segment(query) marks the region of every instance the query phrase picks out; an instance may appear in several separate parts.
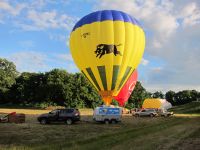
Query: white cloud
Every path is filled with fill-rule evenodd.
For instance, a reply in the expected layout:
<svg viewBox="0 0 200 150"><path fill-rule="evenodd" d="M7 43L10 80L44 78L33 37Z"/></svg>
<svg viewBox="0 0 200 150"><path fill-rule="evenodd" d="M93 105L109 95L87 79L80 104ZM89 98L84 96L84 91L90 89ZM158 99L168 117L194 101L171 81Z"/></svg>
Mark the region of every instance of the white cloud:
<svg viewBox="0 0 200 150"><path fill-rule="evenodd" d="M69 14L64 13L59 10L51 9L46 9L46 6L50 4L52 5L54 2L50 0L40 0L28 2L21 3L21 2L9 0L4 0L0 1L0 23L4 23L6 21L11 21L11 23L20 28L27 31L34 31L50 29L63 29L66 31L70 31L73 27L75 23L78 19L77 17L68 15ZM63 1L60 1L60 4L66 5L67 3ZM55 2L57 6L59 2Z"/></svg>
<svg viewBox="0 0 200 150"><path fill-rule="evenodd" d="M67 36L62 34L54 34L50 33L49 36L50 40L58 41L65 42L67 41Z"/></svg>
<svg viewBox="0 0 200 150"><path fill-rule="evenodd" d="M55 11L47 12L40 13L35 11L36 10L32 10L28 12L27 17L28 19L32 21L34 27L35 26L39 28L39 29L50 28L56 28L58 27L58 23L56 19L57 13Z"/></svg>
<svg viewBox="0 0 200 150"><path fill-rule="evenodd" d="M25 8L25 4L21 3L23 4L18 4L14 6L12 6L8 1L2 0L4 1L0 1L0 12L3 11L7 12L12 15L14 16L19 15L22 9Z"/></svg>
<svg viewBox="0 0 200 150"><path fill-rule="evenodd" d="M154 73L162 71L164 69L161 67L154 67L150 69L154 72Z"/></svg>
<svg viewBox="0 0 200 150"><path fill-rule="evenodd" d="M61 54L57 55L57 57L59 60L66 61L66 62L69 61L73 61L72 55L70 54Z"/></svg>
<svg viewBox="0 0 200 150"><path fill-rule="evenodd" d="M149 64L149 61L146 59L142 58L141 63L144 67L145 66Z"/></svg>
<svg viewBox="0 0 200 150"><path fill-rule="evenodd" d="M35 1L35 0L31 2L29 6L30 8L35 9L40 9L44 7L47 3L47 0L39 0Z"/></svg>
<svg viewBox="0 0 200 150"><path fill-rule="evenodd" d="M54 10L50 11L39 12L35 10L29 10L26 17L27 21L25 22L16 22L16 25L24 30L29 31L34 30L38 30L55 29L61 29L68 30L68 31L72 30L72 29L74 25L78 18L70 16L66 14L62 14L56 13L58 12Z"/></svg>
<svg viewBox="0 0 200 150"><path fill-rule="evenodd" d="M172 84L167 84L167 83L163 85L157 84L151 85L143 83L142 84L146 89L147 91L152 92L161 91L165 93L171 90L177 92L184 90L196 90L200 91L200 86L198 85L194 85L190 84L192 85L188 85Z"/></svg>
<svg viewBox="0 0 200 150"><path fill-rule="evenodd" d="M51 53L47 55L48 54L40 52L34 51L21 51L11 54L12 55L5 57L9 60L13 62L16 66L18 71L21 72L45 72L53 69L56 68L64 69L68 71L69 72L77 72L79 71L75 64L74 63L71 54L63 54Z"/></svg>
<svg viewBox="0 0 200 150"><path fill-rule="evenodd" d="M183 18L183 26L190 26L200 23L200 10L196 3L193 2L185 6L181 12L180 16L179 16L182 20Z"/></svg>
<svg viewBox="0 0 200 150"><path fill-rule="evenodd" d="M162 47L162 44L158 41L155 39L152 41L152 45L154 48L158 48L157 49Z"/></svg>
<svg viewBox="0 0 200 150"><path fill-rule="evenodd" d="M114 9L121 10L128 13L140 21L142 21L145 29L148 33L150 31L153 33L151 42L147 43L148 45L151 43L156 41L155 47L153 48L160 48L176 31L179 25L177 21L173 11L174 7L173 2L167 0L163 1L154 0L148 1L150 0L137 1L127 0L125 3L124 0L114 0L106 1L108 0L104 0L99 2L99 4L97 4L96 9Z"/></svg>
<svg viewBox="0 0 200 150"><path fill-rule="evenodd" d="M193 2L185 6L182 10L180 14L180 16L184 18L185 17L189 17L187 16L193 15L193 14L197 8L196 3Z"/></svg>
<svg viewBox="0 0 200 150"><path fill-rule="evenodd" d="M37 70L46 70L48 67L46 63L44 62L47 60L47 56L41 53L32 51L20 51L22 52L15 53L10 56L9 57L10 60L14 62L16 66L18 71L23 72L23 71L34 72Z"/></svg>

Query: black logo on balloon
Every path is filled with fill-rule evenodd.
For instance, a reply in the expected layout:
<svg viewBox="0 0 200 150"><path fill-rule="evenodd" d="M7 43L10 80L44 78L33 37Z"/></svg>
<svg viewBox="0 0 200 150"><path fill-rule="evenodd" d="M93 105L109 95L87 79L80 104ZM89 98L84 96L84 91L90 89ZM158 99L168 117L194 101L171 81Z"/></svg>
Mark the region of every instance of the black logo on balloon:
<svg viewBox="0 0 200 150"><path fill-rule="evenodd" d="M80 36L84 38L85 38L91 34L88 32L84 33Z"/></svg>
<svg viewBox="0 0 200 150"><path fill-rule="evenodd" d="M120 51L117 50L117 46L121 46L123 44L115 45L101 44L99 44L99 46L98 44L95 52L96 56L97 57L101 58L103 55L113 53L116 57L118 55L122 56L121 52L120 54Z"/></svg>

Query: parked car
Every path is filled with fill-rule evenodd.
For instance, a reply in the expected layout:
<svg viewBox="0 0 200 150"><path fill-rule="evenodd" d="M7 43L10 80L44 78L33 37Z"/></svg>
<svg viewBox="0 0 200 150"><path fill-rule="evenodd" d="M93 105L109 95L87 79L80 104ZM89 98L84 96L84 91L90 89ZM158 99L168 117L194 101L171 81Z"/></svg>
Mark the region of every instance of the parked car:
<svg viewBox="0 0 200 150"><path fill-rule="evenodd" d="M173 112L170 112L164 109L160 109L157 111L158 115L165 117L168 117L173 115Z"/></svg>
<svg viewBox="0 0 200 150"><path fill-rule="evenodd" d="M142 109L142 110L135 112L134 115L136 117L141 117L146 116L153 117L158 116L158 114L155 109Z"/></svg>
<svg viewBox="0 0 200 150"><path fill-rule="evenodd" d="M69 125L70 125L75 122L78 121L80 121L80 114L79 110L74 108L69 108L71 109L57 109L50 112L46 114L42 114L38 117L38 121L42 124L45 124L55 122L64 122Z"/></svg>
<svg viewBox="0 0 200 150"><path fill-rule="evenodd" d="M104 106L100 107L96 107L94 111L93 118L94 121L98 122L102 122L106 124L112 123L113 124L114 124L121 121L122 115L122 109L119 107L111 107Z"/></svg>

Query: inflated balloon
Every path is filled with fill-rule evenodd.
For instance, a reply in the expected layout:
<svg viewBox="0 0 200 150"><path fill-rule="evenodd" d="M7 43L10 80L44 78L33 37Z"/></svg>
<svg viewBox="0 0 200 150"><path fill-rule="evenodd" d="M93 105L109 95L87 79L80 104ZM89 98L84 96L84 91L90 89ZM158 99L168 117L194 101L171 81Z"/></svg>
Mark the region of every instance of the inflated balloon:
<svg viewBox="0 0 200 150"><path fill-rule="evenodd" d="M135 70L139 63L142 57L144 51L145 43L145 35L143 30L140 25L136 19L132 18L127 14L123 12L114 10L105 10L92 13L84 17L79 21L77 22L72 31L70 37L70 48L72 56L79 69L83 73L99 92L103 99L106 105L109 105L112 100L113 96L118 94L120 90L133 71Z"/></svg>
<svg viewBox="0 0 200 150"><path fill-rule="evenodd" d="M136 69L131 75L124 85L121 89L117 96L114 96L114 99L117 100L120 106L124 106L125 102L127 102L133 90L134 89L137 82L138 77L138 73Z"/></svg>

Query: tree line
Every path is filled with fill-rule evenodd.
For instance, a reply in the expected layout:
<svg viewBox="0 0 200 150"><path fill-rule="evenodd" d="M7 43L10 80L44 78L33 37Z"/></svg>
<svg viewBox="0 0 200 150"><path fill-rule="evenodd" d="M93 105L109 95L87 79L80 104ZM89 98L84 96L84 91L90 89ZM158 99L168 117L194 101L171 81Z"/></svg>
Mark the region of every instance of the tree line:
<svg viewBox="0 0 200 150"><path fill-rule="evenodd" d="M48 72L42 73L35 73L25 72L19 73L16 69L16 67L14 63L0 57L0 104L3 105L8 104L13 105L17 105L35 107L59 106L71 107L84 108L94 108L104 103L98 93L84 76L82 73L69 73L65 70L58 69L54 69ZM179 105L187 103L193 101L198 101L200 98L200 92L193 90L186 90L178 92L169 91L165 94L159 91L152 93L147 91L138 80L135 88L126 104L127 108L141 107L142 104L145 98L165 98L174 105ZM118 104L114 99L112 104Z"/></svg>

